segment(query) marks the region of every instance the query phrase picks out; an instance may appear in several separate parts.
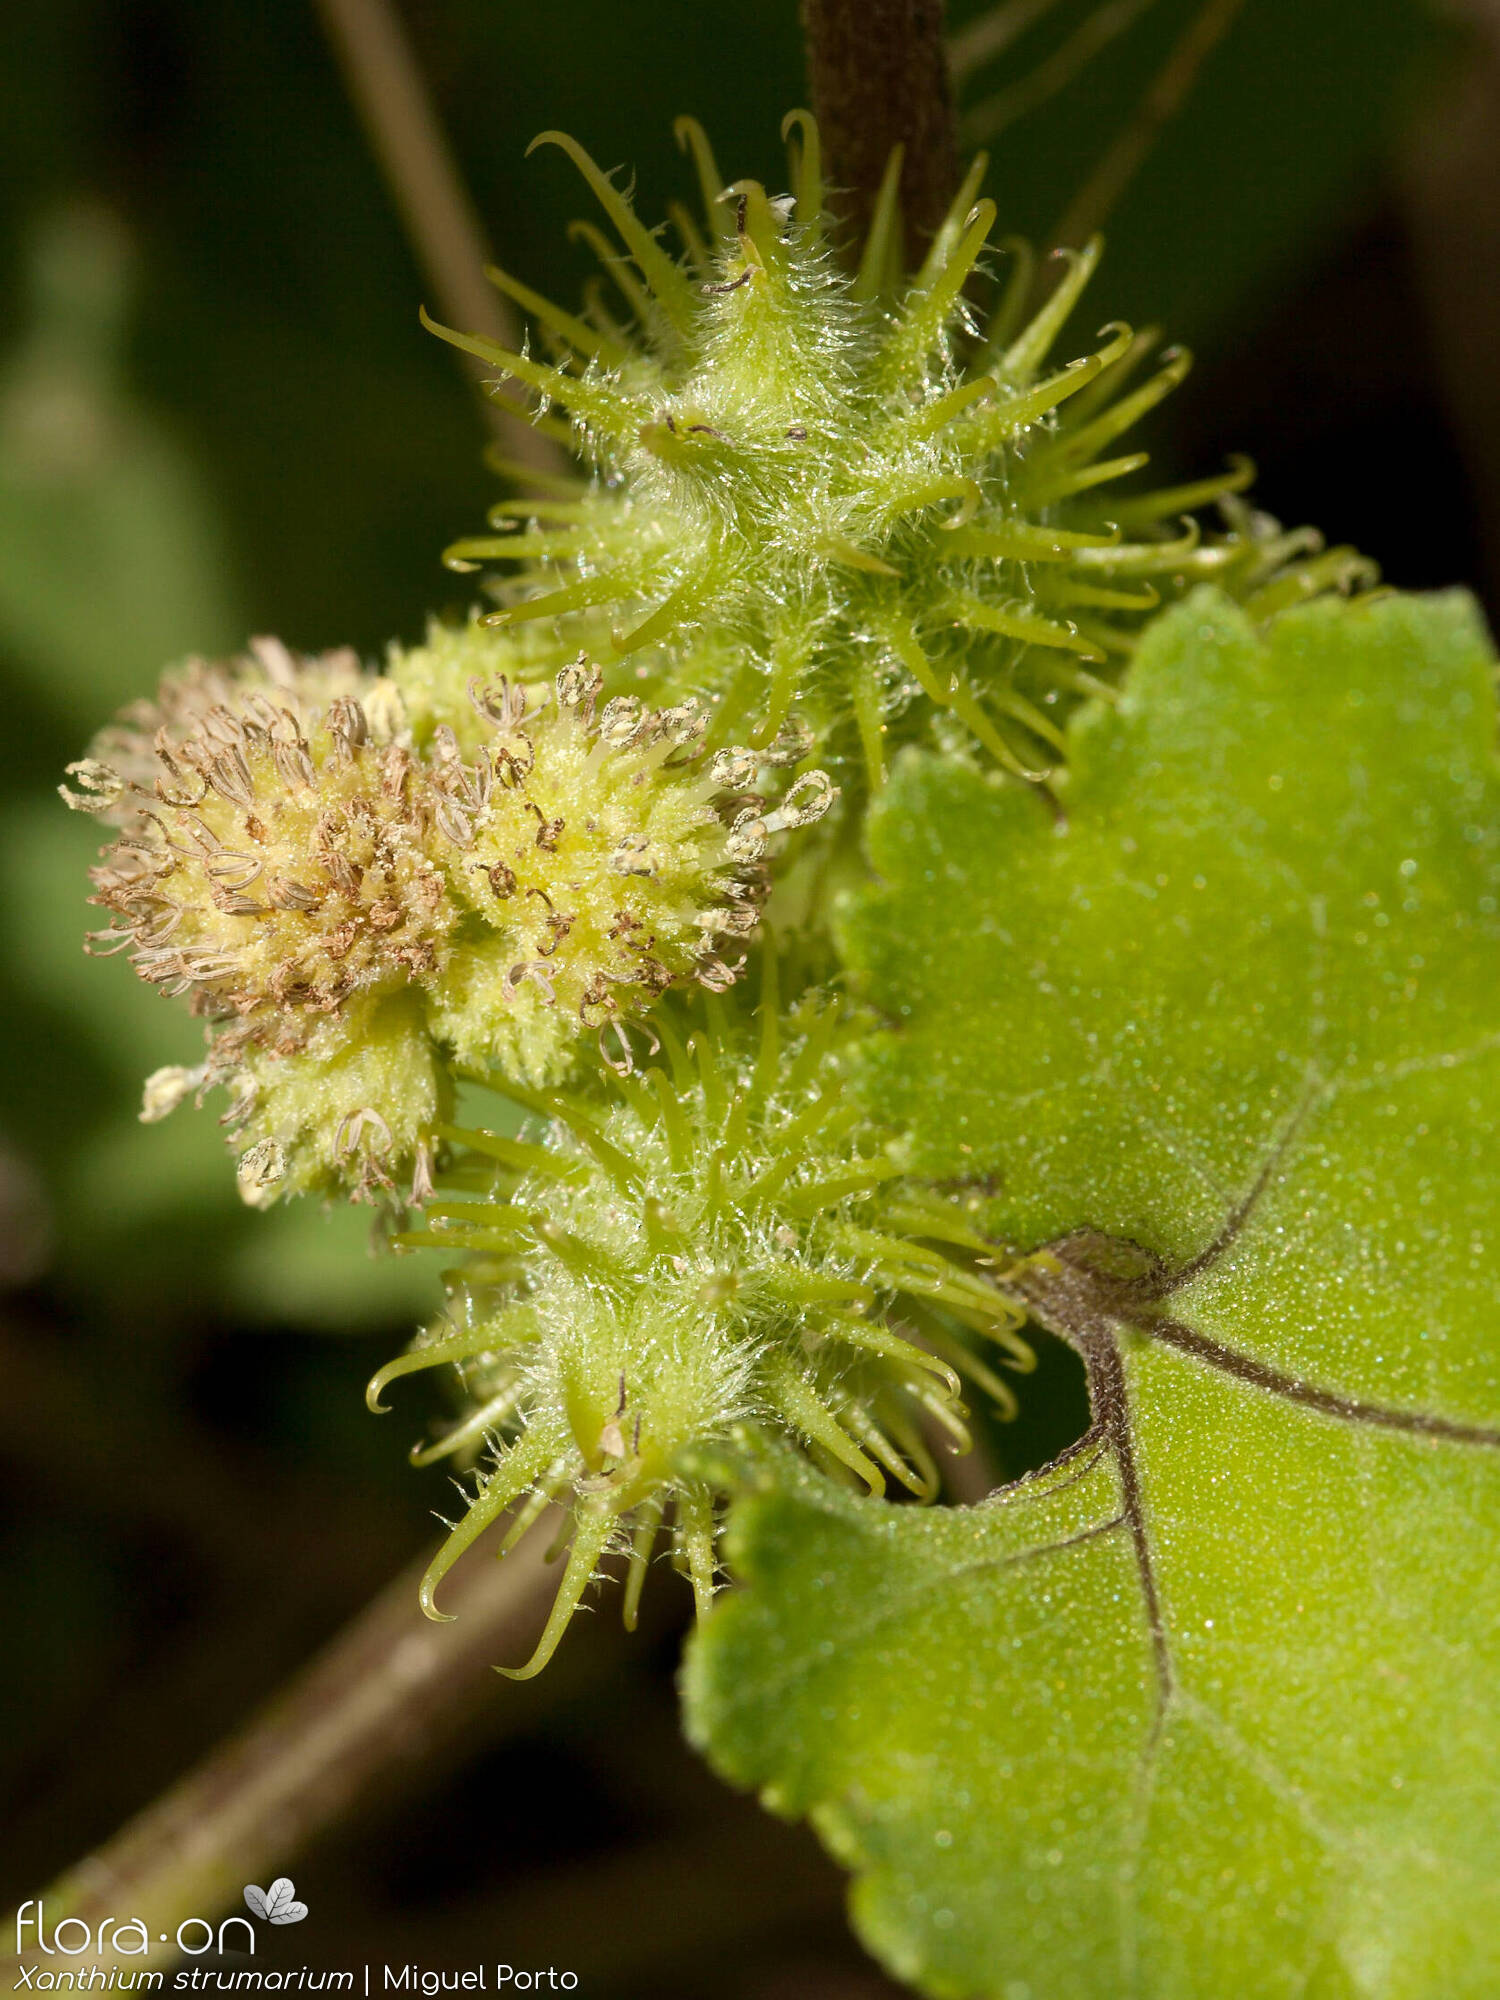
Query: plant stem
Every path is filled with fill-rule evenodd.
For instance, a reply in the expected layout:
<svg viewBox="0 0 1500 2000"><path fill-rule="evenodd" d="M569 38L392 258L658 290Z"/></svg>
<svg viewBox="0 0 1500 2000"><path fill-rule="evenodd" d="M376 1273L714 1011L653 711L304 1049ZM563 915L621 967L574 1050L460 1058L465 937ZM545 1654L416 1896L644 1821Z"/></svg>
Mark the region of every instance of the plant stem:
<svg viewBox="0 0 1500 2000"><path fill-rule="evenodd" d="M836 211L852 225L856 242L862 239L891 149L899 143L905 150L901 189L908 265L914 263L943 218L959 181L956 121L944 37L942 0L801 0L811 101L823 140L826 176Z"/></svg>
<svg viewBox="0 0 1500 2000"><path fill-rule="evenodd" d="M515 350L522 332L507 303L484 281L484 268L491 259L482 229L436 115L408 37L391 0L315 0L330 41L413 250L433 290L439 313L452 324ZM554 446L527 421L525 413L486 395L485 407L510 456L538 471L557 471L563 463ZM477 381L492 372L466 357L464 367Z"/></svg>
<svg viewBox="0 0 1500 2000"><path fill-rule="evenodd" d="M418 1611L417 1588L426 1560L400 1575L256 1718L107 1843L49 1887L43 1896L49 1928L64 1916L78 1916L96 1930L102 1918L141 1917L152 1943L149 1956L123 1962L139 1966L174 1958L176 1927L186 1919L240 1911L243 1886L277 1875L316 1834L345 1814L383 1771L431 1752L435 1738L460 1728L478 1697L497 1688L486 1667L524 1657L538 1634L558 1581L544 1555L558 1523L550 1512L503 1562L485 1561L483 1546L449 1576L446 1592L455 1623L430 1623ZM0 1984L8 1970L14 1986L20 1960L0 1964Z"/></svg>

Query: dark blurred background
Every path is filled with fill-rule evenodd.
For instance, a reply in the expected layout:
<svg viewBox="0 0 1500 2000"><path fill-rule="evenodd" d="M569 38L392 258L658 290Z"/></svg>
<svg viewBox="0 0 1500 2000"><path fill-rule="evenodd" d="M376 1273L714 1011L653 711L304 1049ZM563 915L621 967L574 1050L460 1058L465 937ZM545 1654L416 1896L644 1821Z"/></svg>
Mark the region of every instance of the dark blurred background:
<svg viewBox="0 0 1500 2000"><path fill-rule="evenodd" d="M94 729L170 660L273 631L303 649L350 642L371 657L459 599L436 555L495 495L473 390L415 316L426 291L309 0L11 0L0 16L0 796L4 1014L0 1116L0 1611L0 1905L37 1892L214 1745L424 1544L444 1480L406 1468L410 1418L369 1419L361 1385L435 1300L429 1269L368 1256L358 1213L242 1212L211 1115L137 1124L140 1078L159 1063L194 1059L197 1030L113 963L82 956L91 826L64 812L52 788ZM1243 449L1258 461L1263 505L1364 547L1399 586L1493 589L1500 575L1500 11L1490 0L1439 16L1424 0L1249 0L1114 214L1086 329L1115 315L1160 322L1200 358L1154 434L1159 471L1188 477ZM869 2000L889 1991L843 1936L840 1880L809 1839L721 1790L678 1741L671 1683L687 1593L663 1575L646 1632L627 1642L610 1612L578 1622L557 1668L525 1689L496 1682L476 1724L377 1785L356 1827L332 1831L293 1871L318 1913L318 1961L516 1956L573 1964L596 1999ZM537 128L570 129L607 165L631 162L648 219L687 184L670 119L688 109L707 124L726 172L781 180L778 119L804 92L794 0L408 1L403 17L495 251L512 271L566 301L584 270L563 231L589 201L561 154L521 157ZM1044 240L1198 11L1199 0L1009 0L962 89L972 132L996 128L991 184L1005 227ZM1077 1375L1053 1354L991 1454L1006 1475L1041 1460L1083 1422ZM954 7L959 34L986 10Z"/></svg>

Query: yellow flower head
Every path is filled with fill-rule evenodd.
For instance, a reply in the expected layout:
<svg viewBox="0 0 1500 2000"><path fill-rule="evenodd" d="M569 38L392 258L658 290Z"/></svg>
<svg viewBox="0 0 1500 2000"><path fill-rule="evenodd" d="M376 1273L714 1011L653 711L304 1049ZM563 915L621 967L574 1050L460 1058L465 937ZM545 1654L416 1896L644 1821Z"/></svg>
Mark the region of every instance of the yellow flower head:
<svg viewBox="0 0 1500 2000"><path fill-rule="evenodd" d="M600 676L581 658L547 685L497 677L496 639L475 624L393 658L390 676L367 673L348 652L300 660L271 640L230 664L190 663L101 736L63 797L120 828L93 872L95 899L113 918L93 948L125 951L141 977L190 1001L210 1027L204 1064L160 1071L149 1080L142 1117L159 1119L190 1093L225 1083L245 1199L261 1206L284 1193L350 1188L358 1197L426 1190L436 1127L448 1113L454 1074L526 1086L562 1080L590 1038L643 1014L666 988L685 979L722 991L740 965L730 948L754 930L769 879L762 859L775 833L819 817L835 794L821 772L803 770L773 809L763 787L808 747L794 728L763 752L705 753L696 704L655 711L630 698L599 703Z"/></svg>

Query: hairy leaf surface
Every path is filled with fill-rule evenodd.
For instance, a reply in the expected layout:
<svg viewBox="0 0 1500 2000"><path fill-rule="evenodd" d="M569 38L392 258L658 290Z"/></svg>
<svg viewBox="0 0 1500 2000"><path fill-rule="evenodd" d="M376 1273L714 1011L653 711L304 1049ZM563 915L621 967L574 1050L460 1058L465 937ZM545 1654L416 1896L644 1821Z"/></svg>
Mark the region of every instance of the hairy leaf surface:
<svg viewBox="0 0 1500 2000"><path fill-rule="evenodd" d="M1121 702L1078 718L1059 819L1038 797L937 758L908 757L874 812L869 841L877 882L845 921L847 955L894 1024L872 1051L867 1084L883 1115L909 1131L917 1168L983 1186L1015 1291L1085 1356L1095 1423L1075 1451L975 1508L927 1514L845 1496L771 1458L747 1472L731 1550L746 1588L713 1618L689 1663L689 1725L722 1769L787 1813L807 1813L850 1868L863 1934L894 1970L940 1994L1043 2000L1248 1995L1460 2000L1500 1991L1500 1324L1500 838L1489 649L1464 599L1319 605L1282 617L1267 643L1223 601L1203 594L1148 634Z"/></svg>

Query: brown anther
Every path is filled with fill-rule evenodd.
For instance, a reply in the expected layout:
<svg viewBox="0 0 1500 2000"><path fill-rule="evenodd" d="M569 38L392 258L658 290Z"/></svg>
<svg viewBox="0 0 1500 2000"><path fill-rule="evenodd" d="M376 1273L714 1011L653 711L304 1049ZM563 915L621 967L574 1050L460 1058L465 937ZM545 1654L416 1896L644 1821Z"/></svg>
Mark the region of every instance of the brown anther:
<svg viewBox="0 0 1500 2000"><path fill-rule="evenodd" d="M322 986L309 989L309 1004L316 1010L331 1015L338 1014L357 983L353 976L345 972Z"/></svg>
<svg viewBox="0 0 1500 2000"><path fill-rule="evenodd" d="M216 907L228 915L239 916L260 916L266 914L265 905L234 890L228 890L216 884L210 884L210 895Z"/></svg>
<svg viewBox="0 0 1500 2000"><path fill-rule="evenodd" d="M278 774L287 789L314 789L316 785L316 773L307 746L301 741L293 742L273 741L271 747L272 759Z"/></svg>
<svg viewBox="0 0 1500 2000"><path fill-rule="evenodd" d="M618 1000L610 991L606 977L602 971L596 971L580 996L578 1007L579 1018L586 1023L589 1010L600 1009L611 1015L618 1011Z"/></svg>
<svg viewBox="0 0 1500 2000"><path fill-rule="evenodd" d="M746 937L752 934L760 921L760 911L753 905L739 904L714 909L700 913L694 921L707 933L736 937Z"/></svg>
<svg viewBox="0 0 1500 2000"><path fill-rule="evenodd" d="M787 719L782 725L771 745L759 754L762 762L779 767L785 767L800 761L811 752L815 739L812 729L802 718L793 716Z"/></svg>
<svg viewBox="0 0 1500 2000"><path fill-rule="evenodd" d="M545 1003L550 1006L555 1004L555 993L549 968L541 961L524 961L510 968L502 985L507 999L513 999L521 981L529 977L541 988Z"/></svg>
<svg viewBox="0 0 1500 2000"><path fill-rule="evenodd" d="M646 955L640 959L633 975L633 981L653 993L661 993L671 986L674 977L669 969L658 960Z"/></svg>
<svg viewBox="0 0 1500 2000"><path fill-rule="evenodd" d="M619 842L611 854L610 861L611 868L619 874L650 879L655 872L648 858L649 843L646 837L638 835L627 837Z"/></svg>
<svg viewBox="0 0 1500 2000"><path fill-rule="evenodd" d="M340 1121L333 1138L333 1151L335 1158L341 1158L357 1150L366 1130L370 1131L379 1152L389 1152L392 1144L392 1135L386 1120L372 1107L363 1107L348 1114Z"/></svg>
<svg viewBox="0 0 1500 2000"><path fill-rule="evenodd" d="M529 800L525 802L524 809L534 814L539 822L534 845L546 852L556 852L558 841L565 828L565 820L560 817L554 820L548 820L537 805Z"/></svg>
<svg viewBox="0 0 1500 2000"><path fill-rule="evenodd" d="M254 799L253 781L242 751L237 745L230 745L210 763L204 774L215 790L230 803L248 810L253 807Z"/></svg>
<svg viewBox="0 0 1500 2000"><path fill-rule="evenodd" d="M135 942L134 931L108 928L85 934L84 949L89 956L110 956Z"/></svg>
<svg viewBox="0 0 1500 2000"><path fill-rule="evenodd" d="M462 754L454 731L448 724L441 724L434 730L431 744L433 760L439 770L447 773L462 768Z"/></svg>
<svg viewBox="0 0 1500 2000"><path fill-rule="evenodd" d="M276 686L289 691L296 688L298 681L298 667L295 659L283 641L272 635L256 635L249 640L249 650Z"/></svg>
<svg viewBox="0 0 1500 2000"><path fill-rule="evenodd" d="M246 738L245 723L222 704L215 704L207 710L201 725L203 734L209 742L226 748L243 750Z"/></svg>
<svg viewBox="0 0 1500 2000"><path fill-rule="evenodd" d="M449 799L440 797L436 803L434 815L441 832L456 846L467 847L472 843L473 836L472 823L466 814Z"/></svg>
<svg viewBox="0 0 1500 2000"><path fill-rule="evenodd" d="M385 795L393 800L401 798L405 791L412 766L411 754L400 744L391 744L385 752L381 764L381 787Z"/></svg>
<svg viewBox="0 0 1500 2000"><path fill-rule="evenodd" d="M210 825L199 816L187 813L180 813L176 822L178 829L194 842L202 852L216 854L222 850L223 843ZM180 853L187 854L191 851L175 842Z"/></svg>
<svg viewBox="0 0 1500 2000"><path fill-rule="evenodd" d="M488 805L493 789L496 772L493 764L482 756L476 764L468 781L467 790L470 801L481 810Z"/></svg>
<svg viewBox="0 0 1500 2000"><path fill-rule="evenodd" d="M576 920L574 916L551 914L546 919L546 926L552 934L550 943L538 947L540 956L549 958L555 954L559 946L568 936Z"/></svg>
<svg viewBox="0 0 1500 2000"><path fill-rule="evenodd" d="M559 702L566 707L582 707L585 726L592 726L596 698L603 682L602 672L588 660L586 652L580 652L574 661L559 671L555 681Z"/></svg>
<svg viewBox="0 0 1500 2000"><path fill-rule="evenodd" d="M498 744L491 752L492 767L496 777L507 789L514 789L530 774L535 764L535 749L530 737L521 732L514 740L525 748L522 753L505 744Z"/></svg>
<svg viewBox="0 0 1500 2000"><path fill-rule="evenodd" d="M279 1007L287 1005L293 990L298 983L299 968L291 962L285 962L273 969L268 981L268 991L273 1002Z"/></svg>
<svg viewBox="0 0 1500 2000"><path fill-rule="evenodd" d="M264 864L260 858L246 855L229 850L222 850L216 858L207 864L205 871L211 880L230 890L244 890L262 871Z"/></svg>
<svg viewBox="0 0 1500 2000"><path fill-rule="evenodd" d="M397 946L393 954L398 963L402 964L411 976L420 977L430 973L436 965L436 950L431 940L420 939Z"/></svg>
<svg viewBox="0 0 1500 2000"><path fill-rule="evenodd" d="M648 718L643 716L641 701L633 695L613 698L604 707L599 717L598 732L601 741L613 748L624 748L636 740Z"/></svg>
<svg viewBox="0 0 1500 2000"><path fill-rule="evenodd" d="M338 851L323 851L320 856L321 863L333 886L346 897L352 899L359 894L364 871Z"/></svg>
<svg viewBox="0 0 1500 2000"><path fill-rule="evenodd" d="M351 697L338 697L329 705L325 721L328 732L334 743L339 761L350 761L356 751L369 740L368 721L362 706Z"/></svg>
<svg viewBox="0 0 1500 2000"><path fill-rule="evenodd" d="M727 965L719 958L706 959L697 967L696 976L698 983L710 992L719 993L727 991L735 982L744 964L743 956L733 967Z"/></svg>
<svg viewBox="0 0 1500 2000"><path fill-rule="evenodd" d="M155 780L153 788L154 796L162 803L175 810L194 810L202 804L210 788L206 779L200 771L189 775L197 778L199 787L196 791L189 789L174 791L165 779L159 777Z"/></svg>
<svg viewBox="0 0 1500 2000"><path fill-rule="evenodd" d="M496 688L487 686L476 678L469 679L467 690L470 701L478 714L505 729L514 730L525 719L528 703L527 690L521 685L511 686L507 677L502 675Z"/></svg>
<svg viewBox="0 0 1500 2000"><path fill-rule="evenodd" d="M732 793L742 793L754 782L763 753L741 746L732 746L716 752L710 767L710 776L713 783Z"/></svg>
<svg viewBox="0 0 1500 2000"><path fill-rule="evenodd" d="M279 876L273 877L267 888L267 897L273 907L284 910L313 911L320 907L322 899L314 889L293 879Z"/></svg>

